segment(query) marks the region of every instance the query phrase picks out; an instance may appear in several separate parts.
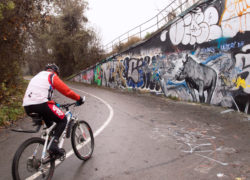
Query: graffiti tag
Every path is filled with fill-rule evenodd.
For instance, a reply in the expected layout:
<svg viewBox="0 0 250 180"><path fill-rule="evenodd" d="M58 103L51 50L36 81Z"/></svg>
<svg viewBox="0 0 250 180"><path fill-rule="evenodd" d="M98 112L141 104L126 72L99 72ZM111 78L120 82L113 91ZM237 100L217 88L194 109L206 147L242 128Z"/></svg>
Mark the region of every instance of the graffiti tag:
<svg viewBox="0 0 250 180"><path fill-rule="evenodd" d="M234 80L234 81L236 84L236 89L240 89L238 88L242 87L244 88L243 91L248 94L250 94L250 88L245 88L248 87L246 84L250 84L250 78L249 74L250 70L250 45L245 45L247 46L242 47L242 52L239 53L235 55L236 62L235 67L235 69L239 69L240 70L240 74L239 72L237 80Z"/></svg>
<svg viewBox="0 0 250 180"><path fill-rule="evenodd" d="M233 37L239 32L241 32L250 31L250 2L247 0L227 0L226 2L225 9L221 17L221 18L220 22L224 38L225 37Z"/></svg>
<svg viewBox="0 0 250 180"><path fill-rule="evenodd" d="M195 13L190 13L185 16L181 19L172 25L171 25L169 33L170 39L173 45L177 45L181 43L185 45L189 44L193 45L196 43L201 44L201 43L216 39L220 37L222 33L221 30L220 26L216 25L218 23L219 19L219 15L217 9L213 7L208 7L204 12L199 8L197 8Z"/></svg>

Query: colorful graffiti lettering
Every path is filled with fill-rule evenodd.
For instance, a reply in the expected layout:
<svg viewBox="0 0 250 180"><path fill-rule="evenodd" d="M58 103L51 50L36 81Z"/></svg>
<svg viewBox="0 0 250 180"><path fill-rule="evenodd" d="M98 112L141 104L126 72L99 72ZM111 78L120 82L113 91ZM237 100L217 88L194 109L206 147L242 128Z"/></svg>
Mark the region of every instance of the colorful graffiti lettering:
<svg viewBox="0 0 250 180"><path fill-rule="evenodd" d="M112 59L114 60L105 63L101 65L102 71L102 84L103 86L112 87L116 87L125 88L126 86L126 80L123 75L124 73L124 69L125 69L123 64L123 60L122 60Z"/></svg>
<svg viewBox="0 0 250 180"><path fill-rule="evenodd" d="M131 59L128 57L124 60L126 65L125 67L126 71L127 85L130 87L141 87L143 84L143 78L142 69L143 64L142 60L133 58Z"/></svg>
<svg viewBox="0 0 250 180"><path fill-rule="evenodd" d="M241 88L245 88L250 87L250 85L246 85L246 83L245 79L243 79L240 77L238 77L237 80L233 79L233 81L236 85L236 88L243 87Z"/></svg>
<svg viewBox="0 0 250 180"><path fill-rule="evenodd" d="M95 69L95 73L94 71L95 76L94 80L97 85L100 86L101 86L101 81L102 79L101 74L102 76L101 71L101 67L99 66L98 65Z"/></svg>

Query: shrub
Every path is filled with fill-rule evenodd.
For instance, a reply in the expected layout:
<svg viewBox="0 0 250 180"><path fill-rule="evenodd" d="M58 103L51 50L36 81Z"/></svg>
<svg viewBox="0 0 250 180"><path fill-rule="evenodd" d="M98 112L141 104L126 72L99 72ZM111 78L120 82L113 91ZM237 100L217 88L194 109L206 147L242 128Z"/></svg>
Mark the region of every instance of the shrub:
<svg viewBox="0 0 250 180"><path fill-rule="evenodd" d="M112 53L111 54L117 53L125 50L131 46L135 44L140 41L141 41L141 38L134 36L132 37L130 37L126 43L120 43L116 45L115 46L113 49Z"/></svg>
<svg viewBox="0 0 250 180"><path fill-rule="evenodd" d="M5 92L5 97L3 101L1 102L0 107L0 126L8 126L13 123L18 119L24 115L24 110L22 106L22 100L27 86L27 82L23 80L21 80L14 88L14 86L10 88L6 88L4 84L5 83L1 83L1 87L2 86L5 88L3 88Z"/></svg>

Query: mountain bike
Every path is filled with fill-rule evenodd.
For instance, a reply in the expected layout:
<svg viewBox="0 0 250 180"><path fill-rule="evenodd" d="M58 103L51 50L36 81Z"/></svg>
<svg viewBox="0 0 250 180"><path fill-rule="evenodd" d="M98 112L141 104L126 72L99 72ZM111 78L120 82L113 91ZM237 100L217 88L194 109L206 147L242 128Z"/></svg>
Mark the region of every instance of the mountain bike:
<svg viewBox="0 0 250 180"><path fill-rule="evenodd" d="M76 106L76 103L70 103L61 105L59 107L66 110L65 114L67 118L67 124L64 131L61 136L59 142L58 146L64 150L64 155L59 157L55 155L48 152L49 143L53 137L53 133L56 123L49 127L46 127L42 118L40 115L33 113L31 116L34 122L33 126L37 126L36 130L32 130L12 129L12 131L28 133L38 133L43 125L40 137L32 137L23 142L19 147L16 152L13 159L12 166L12 176L14 180L31 179L45 179L49 180L52 178L55 168L56 161L64 161L66 157L66 153L63 147L64 142L65 138L71 138L71 142L73 150L75 154L80 160L87 161L92 155L94 148L94 138L92 130L90 126L86 121L82 120L78 120L77 116L73 115L69 108L72 106Z"/></svg>

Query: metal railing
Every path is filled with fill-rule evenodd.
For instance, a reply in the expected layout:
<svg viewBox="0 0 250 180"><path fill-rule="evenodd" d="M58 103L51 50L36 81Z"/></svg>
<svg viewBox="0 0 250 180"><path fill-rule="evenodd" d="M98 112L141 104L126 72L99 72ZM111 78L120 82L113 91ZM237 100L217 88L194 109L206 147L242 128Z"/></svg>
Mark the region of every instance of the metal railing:
<svg viewBox="0 0 250 180"><path fill-rule="evenodd" d="M161 28L169 22L189 8L191 6L201 0L174 0L170 3L155 16L152 18L128 31L125 33L119 36L110 42L108 44L104 45L103 50L108 53L113 51L115 47L123 43L124 43L128 42L130 38L134 37L138 37L142 40L152 33L155 32Z"/></svg>

